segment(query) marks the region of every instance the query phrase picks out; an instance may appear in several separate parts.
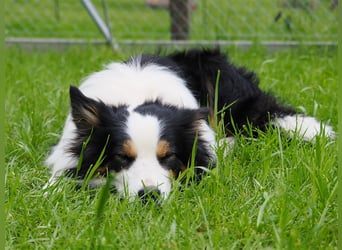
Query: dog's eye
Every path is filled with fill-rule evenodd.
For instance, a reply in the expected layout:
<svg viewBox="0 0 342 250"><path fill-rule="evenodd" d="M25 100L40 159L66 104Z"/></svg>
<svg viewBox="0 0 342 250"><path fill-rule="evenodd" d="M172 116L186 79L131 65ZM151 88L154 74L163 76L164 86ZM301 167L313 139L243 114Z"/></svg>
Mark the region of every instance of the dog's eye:
<svg viewBox="0 0 342 250"><path fill-rule="evenodd" d="M157 158L161 161L166 161L176 156L175 155L175 154L171 152L167 153L164 155Z"/></svg>
<svg viewBox="0 0 342 250"><path fill-rule="evenodd" d="M116 154L116 156L115 157L120 161L124 163L128 164L134 161L135 159L134 157L124 154Z"/></svg>

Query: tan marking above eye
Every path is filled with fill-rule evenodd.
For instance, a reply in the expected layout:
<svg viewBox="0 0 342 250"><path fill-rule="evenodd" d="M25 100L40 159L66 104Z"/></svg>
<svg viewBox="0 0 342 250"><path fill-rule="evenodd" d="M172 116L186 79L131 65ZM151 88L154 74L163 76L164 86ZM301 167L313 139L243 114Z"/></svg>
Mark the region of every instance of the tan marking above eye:
<svg viewBox="0 0 342 250"><path fill-rule="evenodd" d="M161 140L161 142L160 140L157 146L157 157L160 158L158 159L163 158L170 153L170 146L169 142L165 140Z"/></svg>
<svg viewBox="0 0 342 250"><path fill-rule="evenodd" d="M122 148L123 154L130 158L136 158L137 156L137 152L135 147L132 141L131 140L127 140L125 141L124 142Z"/></svg>

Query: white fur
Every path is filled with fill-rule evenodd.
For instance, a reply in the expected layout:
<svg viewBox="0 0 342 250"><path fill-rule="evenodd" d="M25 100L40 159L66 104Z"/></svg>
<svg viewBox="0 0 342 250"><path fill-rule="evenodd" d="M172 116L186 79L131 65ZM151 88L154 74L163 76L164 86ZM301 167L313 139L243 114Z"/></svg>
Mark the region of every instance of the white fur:
<svg viewBox="0 0 342 250"><path fill-rule="evenodd" d="M207 149L210 154L210 157L214 160L216 160L216 155L215 151L216 145L216 138L215 140L216 135L214 131L211 128L205 121L201 120L200 122L199 129L201 131L200 135L200 139L207 143L206 144Z"/></svg>
<svg viewBox="0 0 342 250"><path fill-rule="evenodd" d="M314 140L317 135L324 135L329 138L335 138L335 133L332 127L324 124L315 119L315 118L302 115L289 115L284 117L276 119L273 124L289 132L291 137L296 133L306 141L310 141Z"/></svg>
<svg viewBox="0 0 342 250"><path fill-rule="evenodd" d="M49 186L49 185L53 185L64 172L65 170L73 167L77 165L78 159L74 157L66 151L66 147L72 142L75 136L74 134L76 129L76 127L71 118L71 115L69 114L66 121L61 138L57 145L53 147L51 153L46 160L46 165L52 167L51 172L51 177L48 183L43 187L45 188Z"/></svg>
<svg viewBox="0 0 342 250"><path fill-rule="evenodd" d="M217 149L223 149L223 155L226 156L233 150L235 143L235 138L231 136L230 137L226 137L218 140L218 142L216 146Z"/></svg>
<svg viewBox="0 0 342 250"><path fill-rule="evenodd" d="M136 106L141 104L148 100L156 100L157 98L164 104L169 104L181 107L191 108L193 109L198 108L198 103L190 91L185 85L185 81L166 68L157 65L151 64L141 67L136 61L131 64L115 63L109 64L105 70L93 74L86 79L80 87L80 89L87 97L101 99L104 103L113 105L122 104L128 104L132 106Z"/></svg>

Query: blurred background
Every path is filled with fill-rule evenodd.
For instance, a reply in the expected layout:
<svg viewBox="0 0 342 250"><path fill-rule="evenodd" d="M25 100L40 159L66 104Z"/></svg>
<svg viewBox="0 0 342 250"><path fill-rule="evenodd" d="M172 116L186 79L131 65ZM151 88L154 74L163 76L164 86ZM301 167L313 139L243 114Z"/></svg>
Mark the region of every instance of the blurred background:
<svg viewBox="0 0 342 250"><path fill-rule="evenodd" d="M260 41L287 42L292 41L320 43L335 43L337 39L337 12L338 0L234 0L162 0L105 0L81 1L71 0L67 1L57 0L42 1L38 0L6 0L5 5L5 30L6 42L36 40L53 39L60 42L72 39L74 40L106 42L115 46L127 44L155 44L172 43L179 39L186 43L199 43L214 44L220 42L234 42L239 43Z"/></svg>

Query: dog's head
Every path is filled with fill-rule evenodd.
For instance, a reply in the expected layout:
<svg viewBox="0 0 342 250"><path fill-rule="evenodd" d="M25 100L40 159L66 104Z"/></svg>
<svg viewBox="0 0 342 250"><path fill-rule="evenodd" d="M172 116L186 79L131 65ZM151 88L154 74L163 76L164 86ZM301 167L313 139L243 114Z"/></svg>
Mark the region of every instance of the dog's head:
<svg viewBox="0 0 342 250"><path fill-rule="evenodd" d="M96 167L95 175L105 176L112 172L114 173L114 186L119 193L133 197L136 195L143 196L150 191L159 194L163 197L167 197L171 188L172 178L177 178L182 172L188 168L191 158L195 165L205 167L215 164L215 158L212 147L214 139L214 134L207 125L206 121L208 113L206 109L181 109L174 106L164 105L158 100L145 103L136 107L131 107L127 105L111 106L87 97L76 87L70 87L71 115L76 127L76 138L69 150L76 157L82 160L76 172L76 167L70 170L80 178L84 180L91 167Z"/></svg>

